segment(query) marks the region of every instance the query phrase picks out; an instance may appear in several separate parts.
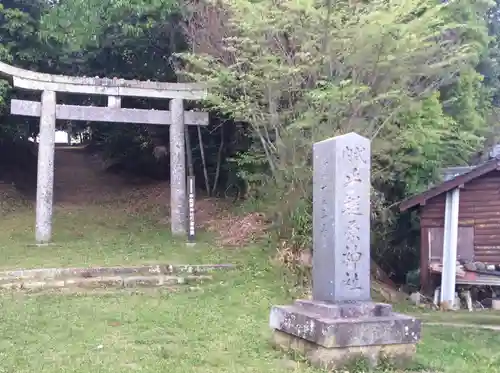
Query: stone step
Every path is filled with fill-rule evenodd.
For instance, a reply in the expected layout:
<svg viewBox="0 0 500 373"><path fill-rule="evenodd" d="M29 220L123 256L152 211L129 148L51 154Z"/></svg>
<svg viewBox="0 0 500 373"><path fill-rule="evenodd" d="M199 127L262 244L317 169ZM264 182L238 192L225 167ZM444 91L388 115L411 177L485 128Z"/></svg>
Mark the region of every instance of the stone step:
<svg viewBox="0 0 500 373"><path fill-rule="evenodd" d="M27 269L23 269L7 271L0 271L0 282L28 280L39 280L83 278L139 276L158 276L162 275L167 276L177 274L187 274L192 275L208 273L225 270L230 270L236 267L230 264L187 265L169 264L156 264L154 265L130 266L98 267L53 268Z"/></svg>
<svg viewBox="0 0 500 373"><path fill-rule="evenodd" d="M183 276L153 275L142 276L138 275L112 276L80 277L76 277L61 279L48 279L42 280L38 279L4 280L0 281L0 290L23 290L33 292L54 289L83 289L87 290L102 289L152 288L164 287L169 288L176 288L186 286L191 288L201 284L204 282L212 280L212 276L208 275L187 275Z"/></svg>
<svg viewBox="0 0 500 373"><path fill-rule="evenodd" d="M134 295L147 295L156 296L159 294L175 294L192 292L197 293L203 293L205 290L205 285L186 286L184 285L172 285L172 286L129 288L98 288L94 289L76 288L48 288L32 290L19 290L14 293L9 290L9 295L24 296L65 295L88 296L114 296L125 295L129 296ZM0 295L2 292L0 289Z"/></svg>

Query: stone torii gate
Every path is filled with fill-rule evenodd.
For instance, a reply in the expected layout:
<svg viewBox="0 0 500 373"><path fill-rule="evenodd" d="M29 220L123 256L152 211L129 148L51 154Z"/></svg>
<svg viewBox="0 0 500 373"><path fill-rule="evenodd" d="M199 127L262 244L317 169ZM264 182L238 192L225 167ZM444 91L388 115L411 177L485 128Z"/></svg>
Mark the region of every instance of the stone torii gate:
<svg viewBox="0 0 500 373"><path fill-rule="evenodd" d="M208 113L184 111L183 100L199 100L205 98L207 93L205 87L197 84L170 83L117 79L77 77L40 73L22 69L0 62L0 75L12 81L12 85L16 88L41 92L41 102L12 99L11 104L11 114L40 117L37 177L36 212L36 243L41 244L50 243L52 233L54 163L56 119L90 121L151 124L160 125L170 125L171 227L172 233L176 235L184 235L187 229L186 222L187 211L186 190L185 141L184 133L185 125L208 125ZM108 97L108 107L66 105L57 105L56 100L56 92L78 94L103 95ZM170 99L170 111L121 108L121 99L125 96Z"/></svg>

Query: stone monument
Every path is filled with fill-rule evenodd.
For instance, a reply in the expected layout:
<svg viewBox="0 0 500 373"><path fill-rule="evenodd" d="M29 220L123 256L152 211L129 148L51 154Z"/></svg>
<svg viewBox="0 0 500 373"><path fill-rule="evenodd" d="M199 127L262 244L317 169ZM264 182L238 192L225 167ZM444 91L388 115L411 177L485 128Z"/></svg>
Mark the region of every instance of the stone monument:
<svg viewBox="0 0 500 373"><path fill-rule="evenodd" d="M354 133L350 133L313 144L313 296L313 300L297 300L293 305L272 307L269 324L273 330L273 343L281 348L298 352L307 358L313 365L328 369L338 369L361 359L375 367L383 358L398 366L405 365L415 355L416 345L420 338L421 324L415 318L392 312L392 305L371 302L370 284L370 140Z"/></svg>

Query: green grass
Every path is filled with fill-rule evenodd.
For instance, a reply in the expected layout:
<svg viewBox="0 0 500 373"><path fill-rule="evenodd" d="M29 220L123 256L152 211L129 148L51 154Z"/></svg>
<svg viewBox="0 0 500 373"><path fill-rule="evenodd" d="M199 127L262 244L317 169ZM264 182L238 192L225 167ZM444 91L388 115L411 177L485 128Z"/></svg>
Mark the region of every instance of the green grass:
<svg viewBox="0 0 500 373"><path fill-rule="evenodd" d="M494 347L500 343L500 333L495 331L477 330L465 328L457 328L430 326L424 326L423 338L418 347L417 358L417 362L428 371L453 372L472 372L477 373L500 372L500 351Z"/></svg>
<svg viewBox="0 0 500 373"><path fill-rule="evenodd" d="M500 311L497 311L488 309L471 312L464 310L449 312L425 311L412 309L408 312L415 315L420 319L428 322L439 323L445 323L466 324L475 325L500 326Z"/></svg>
<svg viewBox="0 0 500 373"><path fill-rule="evenodd" d="M236 248L216 248L209 244L201 244L192 249L181 242L173 242L166 227L159 226L150 219L122 216L120 212L107 208L89 207L85 209L57 210L54 239L61 246L44 248L26 247L33 239L33 212L20 212L3 219L0 235L0 253L4 268L104 264L147 263L158 261L192 263L230 262L244 265L239 270L220 274L217 281L203 285L203 292L169 293L161 290L138 295L119 292L102 295L65 295L49 294L33 296L7 292L0 297L0 373L51 373L68 372L91 373L161 372L178 373L227 373L319 372L302 362L296 362L270 346L268 320L271 305L291 302L293 295L286 291L288 282L279 269L270 267L268 256L273 252L263 247ZM500 344L500 333L470 329L424 326L422 342L418 346L416 365L428 372L460 373L465 372L487 373L500 371L500 350L494 347Z"/></svg>
<svg viewBox="0 0 500 373"><path fill-rule="evenodd" d="M208 286L203 294L198 292L178 294L159 293L147 295L128 295L120 292L115 295L86 297L72 296L5 297L1 300L0 331L3 337L0 342L1 372L56 372L77 371L82 373L109 372L216 372L278 372L283 370L283 360L281 354L271 349L267 342L269 334L266 319L273 300L273 288L267 289L261 287L269 275L264 272L252 271L212 287ZM304 366L302 372L313 371Z"/></svg>
<svg viewBox="0 0 500 373"><path fill-rule="evenodd" d="M84 208L56 208L55 212L53 241L54 245L42 248L34 246L34 212L26 210L3 217L0 232L0 268L35 267L143 264L162 262L181 264L204 264L240 261L244 256L244 250L219 250L212 244L205 243L206 237L200 237L200 243L187 249L185 241L174 240L170 234L170 226L159 224L159 219L150 219L134 216L128 216L113 206L88 206Z"/></svg>

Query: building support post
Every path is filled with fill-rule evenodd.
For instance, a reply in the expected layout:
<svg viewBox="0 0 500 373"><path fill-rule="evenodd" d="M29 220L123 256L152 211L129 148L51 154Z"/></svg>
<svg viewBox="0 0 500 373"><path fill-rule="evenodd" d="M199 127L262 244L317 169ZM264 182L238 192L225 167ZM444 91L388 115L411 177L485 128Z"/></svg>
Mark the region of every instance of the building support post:
<svg viewBox="0 0 500 373"><path fill-rule="evenodd" d="M38 152L37 177L36 212L36 244L46 244L51 241L52 229L53 201L54 177L55 134L56 114L56 93L53 91L42 91Z"/></svg>
<svg viewBox="0 0 500 373"><path fill-rule="evenodd" d="M186 235L186 215L187 211L186 198L186 164L185 157L184 114L183 99L170 99L170 108L172 123L170 126L170 172L171 194L171 230L173 235Z"/></svg>
<svg viewBox="0 0 500 373"><path fill-rule="evenodd" d="M459 197L460 189L456 188L451 191L447 192L446 196L445 215L445 221L443 245L443 267L441 289L441 296L440 298L441 304L447 306L452 309L455 308L456 265L457 257L458 235L459 211Z"/></svg>

